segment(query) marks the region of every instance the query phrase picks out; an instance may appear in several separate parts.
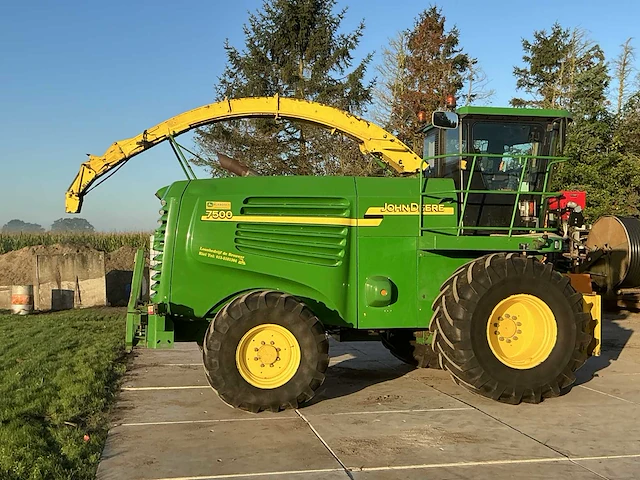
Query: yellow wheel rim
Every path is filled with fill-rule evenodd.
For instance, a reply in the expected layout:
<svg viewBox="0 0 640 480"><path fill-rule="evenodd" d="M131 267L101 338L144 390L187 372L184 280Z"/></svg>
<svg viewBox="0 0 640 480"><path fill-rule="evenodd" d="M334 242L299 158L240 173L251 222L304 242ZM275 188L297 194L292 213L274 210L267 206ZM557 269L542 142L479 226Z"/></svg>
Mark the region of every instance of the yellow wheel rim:
<svg viewBox="0 0 640 480"><path fill-rule="evenodd" d="M249 384L262 389L274 389L286 384L295 374L299 367L301 359L301 352L300 347L294 335L287 328L274 324L262 324L251 329L241 338L236 351L236 362L239 373Z"/></svg>
<svg viewBox="0 0 640 480"><path fill-rule="evenodd" d="M487 326L487 336L489 345L496 358L509 367L516 369L530 369L540 364L548 358L556 344L557 336L557 326L554 314L546 303L538 297L526 294L517 294L502 300L492 311Z"/></svg>

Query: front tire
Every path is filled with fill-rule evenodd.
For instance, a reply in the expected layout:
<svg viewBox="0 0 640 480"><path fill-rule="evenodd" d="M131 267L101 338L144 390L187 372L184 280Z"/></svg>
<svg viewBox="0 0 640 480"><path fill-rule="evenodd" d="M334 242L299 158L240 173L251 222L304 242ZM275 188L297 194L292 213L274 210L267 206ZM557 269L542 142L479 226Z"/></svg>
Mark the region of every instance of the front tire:
<svg viewBox="0 0 640 480"><path fill-rule="evenodd" d="M538 403L544 398L557 396L575 381L575 371L585 362L592 331L592 315L583 312L583 298L571 285L568 278L553 270L552 265L539 263L536 259L514 254L497 253L482 257L466 265L447 280L434 304L434 314L431 327L435 334L434 350L438 355L441 366L448 371L457 383L476 393L505 403L516 404L521 402Z"/></svg>
<svg viewBox="0 0 640 480"><path fill-rule="evenodd" d="M204 339L203 362L209 383L223 401L232 406L255 413L268 409L275 412L285 408L298 408L299 404L309 401L323 382L329 361L327 340L322 324L306 305L291 295L274 291L255 291L237 298L222 308L210 324Z"/></svg>

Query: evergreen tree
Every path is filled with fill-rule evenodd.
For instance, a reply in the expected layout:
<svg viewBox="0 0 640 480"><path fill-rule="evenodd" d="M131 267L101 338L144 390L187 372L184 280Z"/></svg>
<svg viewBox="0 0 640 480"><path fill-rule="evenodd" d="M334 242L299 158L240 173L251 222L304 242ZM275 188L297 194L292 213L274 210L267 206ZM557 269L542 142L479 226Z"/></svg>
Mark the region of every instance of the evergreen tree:
<svg viewBox="0 0 640 480"><path fill-rule="evenodd" d="M355 114L361 114L370 102L372 85L363 80L371 55L367 56L354 67L353 52L358 45L364 30L363 22L351 33L340 33L340 27L345 17L346 9L335 13L335 0L265 0L262 9L250 15L248 24L244 26L245 46L241 51L226 42L227 66L216 88L217 99L276 95L311 100L337 107ZM368 174L380 168L375 163L364 158L355 143L315 126L287 120L254 119L218 123L199 130L194 138L209 159L219 151L245 163L261 174L291 174L312 175L335 174ZM216 160L195 161L211 167L214 173L219 172Z"/></svg>
<svg viewBox="0 0 640 480"><path fill-rule="evenodd" d="M533 42L522 38L523 58L524 67L514 67L514 74L516 78L516 88L525 92L531 97L530 99L514 98L510 101L513 107L563 108L567 107L566 89L566 80L568 76L570 54L571 50L571 32L556 22L548 33L546 30L534 31L533 36Z"/></svg>
<svg viewBox="0 0 640 480"><path fill-rule="evenodd" d="M640 156L640 91L631 95L623 107L620 115L618 125L616 129L616 140L622 152L628 155Z"/></svg>
<svg viewBox="0 0 640 480"><path fill-rule="evenodd" d="M512 105L546 108L566 108L572 112L573 121L568 130L564 154L571 160L557 168L552 187L556 189L586 189L588 207L585 213L591 221L604 214L639 215L638 204L640 189L640 163L624 152L618 131L620 122L609 110L610 104L606 95L611 80L603 51L579 29L568 30L555 23L549 34L545 30L534 32L534 41L522 40L525 66L514 68L518 87L533 97L527 100L515 98L511 101Z"/></svg>

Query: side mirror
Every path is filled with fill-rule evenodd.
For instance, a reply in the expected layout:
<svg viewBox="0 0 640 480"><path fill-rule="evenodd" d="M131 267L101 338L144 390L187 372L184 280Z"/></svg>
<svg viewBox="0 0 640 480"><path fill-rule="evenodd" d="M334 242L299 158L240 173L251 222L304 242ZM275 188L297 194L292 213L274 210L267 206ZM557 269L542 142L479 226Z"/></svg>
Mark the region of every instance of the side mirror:
<svg viewBox="0 0 640 480"><path fill-rule="evenodd" d="M432 125L439 128L448 129L454 129L458 127L459 119L458 114L454 112L436 111L432 115Z"/></svg>

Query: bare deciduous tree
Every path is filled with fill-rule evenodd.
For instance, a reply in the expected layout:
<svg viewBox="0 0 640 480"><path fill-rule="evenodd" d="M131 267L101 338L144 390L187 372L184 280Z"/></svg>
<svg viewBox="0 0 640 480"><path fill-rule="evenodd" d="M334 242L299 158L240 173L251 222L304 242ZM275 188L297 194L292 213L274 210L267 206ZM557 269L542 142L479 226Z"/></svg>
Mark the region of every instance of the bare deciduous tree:
<svg viewBox="0 0 640 480"><path fill-rule="evenodd" d="M628 82L634 70L632 63L635 58L635 50L631 42L632 38L628 38L621 46L622 49L619 55L613 62L615 69L615 77L618 83L617 102L617 107L616 111L619 116L628 97Z"/></svg>

